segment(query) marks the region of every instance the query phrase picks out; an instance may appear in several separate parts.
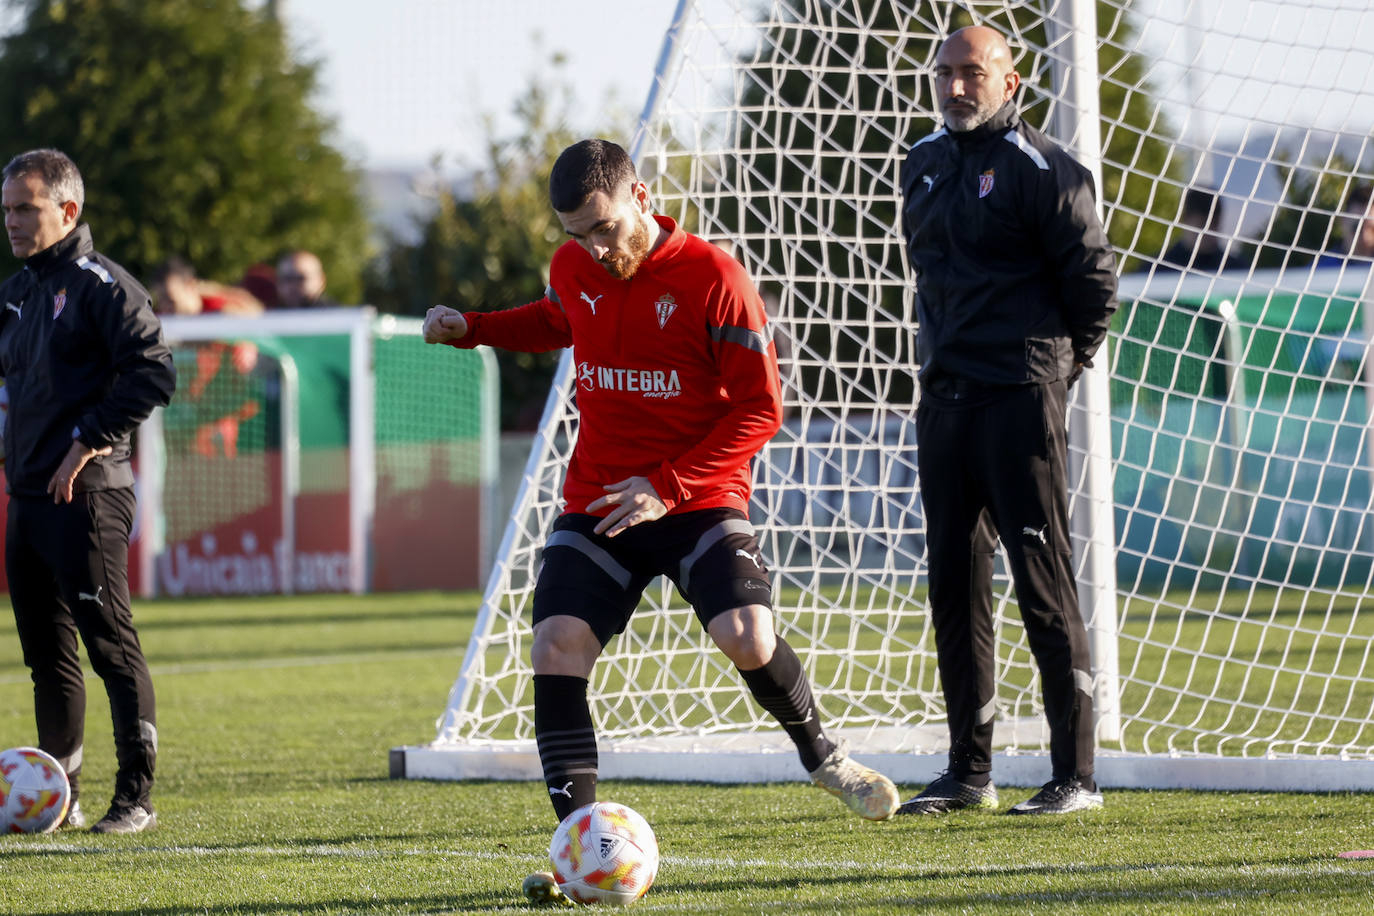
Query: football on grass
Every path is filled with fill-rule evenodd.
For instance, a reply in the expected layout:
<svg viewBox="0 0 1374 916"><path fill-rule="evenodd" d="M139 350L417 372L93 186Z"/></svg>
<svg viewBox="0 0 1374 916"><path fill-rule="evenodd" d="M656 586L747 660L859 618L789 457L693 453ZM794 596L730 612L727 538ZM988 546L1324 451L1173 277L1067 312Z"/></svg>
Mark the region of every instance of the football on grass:
<svg viewBox="0 0 1374 916"><path fill-rule="evenodd" d="M30 747L19 747L0 751L0 833L47 833L56 829L66 814L70 798L70 788L67 776L58 761L41 750Z"/></svg>
<svg viewBox="0 0 1374 916"><path fill-rule="evenodd" d="M643 817L625 805L607 802L596 802L577 809L561 822L550 844L549 852L558 885L568 897L585 904L629 905L639 899L648 891L656 876L659 862L658 846L654 833Z"/></svg>

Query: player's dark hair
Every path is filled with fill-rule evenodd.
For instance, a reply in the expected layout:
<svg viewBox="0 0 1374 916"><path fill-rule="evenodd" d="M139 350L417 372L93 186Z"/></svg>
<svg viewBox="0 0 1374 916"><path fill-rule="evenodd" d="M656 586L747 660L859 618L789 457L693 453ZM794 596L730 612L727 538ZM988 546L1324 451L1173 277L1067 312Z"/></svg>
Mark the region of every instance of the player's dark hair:
<svg viewBox="0 0 1374 916"><path fill-rule="evenodd" d="M49 199L60 206L67 201L75 201L78 207L78 218L84 206L84 185L80 172L71 158L57 149L41 148L18 154L3 168L3 181L37 174L46 186Z"/></svg>
<svg viewBox="0 0 1374 916"><path fill-rule="evenodd" d="M550 200L554 211L569 213L581 207L594 192L601 191L614 198L638 180L633 162L627 152L618 144L602 139L587 139L570 146L561 153L551 171L549 183Z"/></svg>

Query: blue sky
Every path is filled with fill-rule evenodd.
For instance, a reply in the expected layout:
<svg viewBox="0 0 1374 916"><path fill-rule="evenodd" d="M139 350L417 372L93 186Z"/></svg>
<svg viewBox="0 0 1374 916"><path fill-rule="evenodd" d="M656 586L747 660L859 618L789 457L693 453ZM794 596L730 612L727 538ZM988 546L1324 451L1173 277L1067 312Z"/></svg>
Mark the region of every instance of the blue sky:
<svg viewBox="0 0 1374 916"><path fill-rule="evenodd" d="M480 162L485 116L497 117L498 136L511 133L516 122L509 115L512 103L531 78L546 73L552 54L565 55L564 77L571 79L578 112L586 113L588 129L605 122L598 113L609 104L629 113L638 113L648 92L664 36L678 0L387 0L279 0L295 44L324 63L321 107L336 118L344 150L365 167L423 166L442 153L446 166L461 172L465 163Z"/></svg>

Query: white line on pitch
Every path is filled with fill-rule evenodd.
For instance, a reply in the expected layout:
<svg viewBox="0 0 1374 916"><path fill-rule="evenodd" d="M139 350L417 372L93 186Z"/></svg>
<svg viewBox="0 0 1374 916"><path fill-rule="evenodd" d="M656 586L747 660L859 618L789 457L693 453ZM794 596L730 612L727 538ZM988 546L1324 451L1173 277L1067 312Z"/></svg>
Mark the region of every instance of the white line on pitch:
<svg viewBox="0 0 1374 916"><path fill-rule="evenodd" d="M183 855L205 858L245 855L277 857L381 859L395 857L463 858L490 861L547 863L543 854L459 849L401 849L393 850L324 845L223 847L187 846L142 846L127 848L92 846L63 843L28 845L21 843L0 845L0 861L8 855L61 853L65 854L127 856L156 855ZM1358 862L1313 861L1301 866L1264 865L1132 864L1092 864L1070 865L1060 862L1021 862L1004 865L907 866L904 870L937 879L947 871L951 874L989 876L1044 870L1080 874L1122 871L1139 871L1153 873L1214 874L1230 872L1242 875L1290 877L1324 874L1369 876L1370 870ZM826 869L883 873L893 871L891 864L871 861L810 859L801 861L754 858L744 859L662 856L662 864L688 869L723 868L802 870Z"/></svg>

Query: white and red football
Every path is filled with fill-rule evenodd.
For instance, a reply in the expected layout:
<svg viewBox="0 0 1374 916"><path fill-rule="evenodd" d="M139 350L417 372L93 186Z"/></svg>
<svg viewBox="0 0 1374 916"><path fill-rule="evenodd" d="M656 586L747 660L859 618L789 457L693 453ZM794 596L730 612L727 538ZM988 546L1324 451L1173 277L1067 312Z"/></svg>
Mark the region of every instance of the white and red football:
<svg viewBox="0 0 1374 916"><path fill-rule="evenodd" d="M555 879L562 891L570 898L584 904L596 903L625 906L639 900L653 884L659 865L658 845L654 832L643 817L625 805L608 802L596 802L577 809L563 820L555 832L549 848Z"/></svg>
<svg viewBox="0 0 1374 916"><path fill-rule="evenodd" d="M0 751L0 833L46 833L54 831L65 817L70 800L70 785L65 772L56 759L38 748L18 747Z"/></svg>

